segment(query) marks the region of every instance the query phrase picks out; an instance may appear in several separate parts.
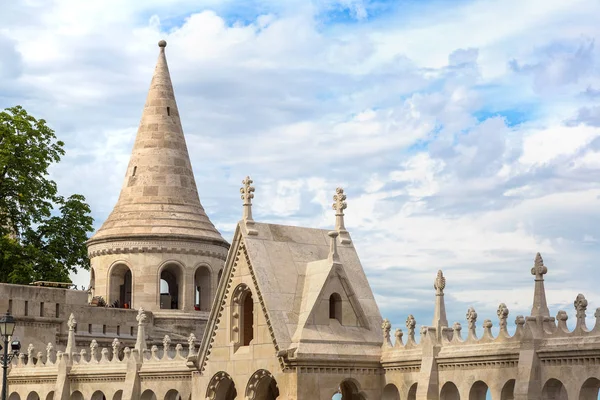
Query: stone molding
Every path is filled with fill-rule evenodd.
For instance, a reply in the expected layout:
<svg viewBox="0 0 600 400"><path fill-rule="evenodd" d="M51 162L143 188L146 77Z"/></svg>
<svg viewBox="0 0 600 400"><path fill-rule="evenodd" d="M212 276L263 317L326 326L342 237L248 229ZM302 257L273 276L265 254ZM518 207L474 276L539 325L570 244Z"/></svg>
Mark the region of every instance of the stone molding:
<svg viewBox="0 0 600 400"><path fill-rule="evenodd" d="M148 239L146 240L141 239L139 240L96 241L88 246L88 255L90 259L100 256L118 254L162 253L165 254L185 254L212 257L220 260L225 261L227 256L227 248L210 243L202 243L191 241L179 240L181 241Z"/></svg>

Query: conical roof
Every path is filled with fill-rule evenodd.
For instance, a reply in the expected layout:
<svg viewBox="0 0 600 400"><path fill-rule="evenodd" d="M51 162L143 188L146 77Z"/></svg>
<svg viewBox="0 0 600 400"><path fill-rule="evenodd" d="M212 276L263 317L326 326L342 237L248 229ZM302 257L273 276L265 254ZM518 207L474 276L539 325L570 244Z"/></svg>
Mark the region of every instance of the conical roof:
<svg viewBox="0 0 600 400"><path fill-rule="evenodd" d="M124 181L118 201L108 218L90 241L143 237L149 239L153 237L192 239L227 244L206 214L200 201L184 136L165 55L166 42L162 39L159 43L160 51Z"/></svg>

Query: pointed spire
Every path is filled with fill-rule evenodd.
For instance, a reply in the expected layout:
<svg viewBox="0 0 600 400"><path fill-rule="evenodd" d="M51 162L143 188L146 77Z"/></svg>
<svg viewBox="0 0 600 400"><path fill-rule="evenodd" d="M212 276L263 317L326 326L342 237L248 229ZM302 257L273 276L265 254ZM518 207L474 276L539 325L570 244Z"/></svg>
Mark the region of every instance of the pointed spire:
<svg viewBox="0 0 600 400"><path fill-rule="evenodd" d="M445 305L444 298L444 292L446 281L441 270L438 270L436 278L434 282L434 288L436 289L436 293L434 315L433 319L432 326L436 328L436 331L438 338L441 338L442 327L448 327L448 323L446 315Z"/></svg>
<svg viewBox="0 0 600 400"><path fill-rule="evenodd" d="M243 187L240 188L241 198L243 201L243 221L253 221L252 212L252 200L254 197L254 193L255 189L252 185L253 181L248 175L242 182Z"/></svg>
<svg viewBox="0 0 600 400"><path fill-rule="evenodd" d="M105 239L118 239L136 237L162 237L166 235L213 242L228 247L227 243L222 237L207 216L200 202L183 131L165 54L166 42L162 39L158 44L160 49L158 58L122 188L119 198L112 212L102 226L89 242Z"/></svg>
<svg viewBox="0 0 600 400"><path fill-rule="evenodd" d="M536 255L534 262L534 266L531 270L531 274L535 276L535 282L533 306L531 312L531 316L536 317L548 317L550 316L545 294L544 281L543 275L547 273L547 268L544 263L539 251Z"/></svg>

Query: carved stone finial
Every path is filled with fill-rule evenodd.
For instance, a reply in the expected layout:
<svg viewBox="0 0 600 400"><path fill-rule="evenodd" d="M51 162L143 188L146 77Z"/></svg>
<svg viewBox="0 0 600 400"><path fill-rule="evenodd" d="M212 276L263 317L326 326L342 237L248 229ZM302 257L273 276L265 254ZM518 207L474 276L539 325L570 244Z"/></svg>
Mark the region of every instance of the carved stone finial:
<svg viewBox="0 0 600 400"><path fill-rule="evenodd" d="M548 272L547 268L544 264L543 260L540 253L538 252L535 257L534 266L531 270L531 274L534 275L536 280L543 280L543 276Z"/></svg>
<svg viewBox="0 0 600 400"><path fill-rule="evenodd" d="M579 293L581 294L578 294L574 302L574 306L576 310L576 317L579 319L585 319L588 302L585 298L583 294Z"/></svg>
<svg viewBox="0 0 600 400"><path fill-rule="evenodd" d="M90 361L97 361L97 356L98 344L96 340L95 339L91 341L90 346L90 354L91 356Z"/></svg>
<svg viewBox="0 0 600 400"><path fill-rule="evenodd" d="M166 355L170 348L171 340L169 336L170 335L165 335L163 339L163 346L164 354Z"/></svg>
<svg viewBox="0 0 600 400"><path fill-rule="evenodd" d="M556 319L559 321L566 322L568 319L568 314L563 310L559 310L557 314Z"/></svg>
<svg viewBox="0 0 600 400"><path fill-rule="evenodd" d="M27 352L28 359L33 359L33 354L35 350L35 349L32 343L31 343L28 345Z"/></svg>
<svg viewBox="0 0 600 400"><path fill-rule="evenodd" d="M389 340L390 340L391 336L390 334L391 330L391 325L390 321L386 318L387 319L384 319L382 323L382 327L384 339Z"/></svg>
<svg viewBox="0 0 600 400"><path fill-rule="evenodd" d="M420 334L422 337L426 335L428 330L428 327L424 325L420 327Z"/></svg>
<svg viewBox="0 0 600 400"><path fill-rule="evenodd" d="M141 307L138 309L138 313L136 317L136 321L138 322L138 325L142 325L146 323L147 321L147 316L145 313L144 309Z"/></svg>
<svg viewBox="0 0 600 400"><path fill-rule="evenodd" d="M196 337L194 333L190 333L190 334L187 340L188 342L188 357L194 355Z"/></svg>
<svg viewBox="0 0 600 400"><path fill-rule="evenodd" d="M395 335L396 343L402 343L403 331L399 328L398 327L395 331Z"/></svg>
<svg viewBox="0 0 600 400"><path fill-rule="evenodd" d="M114 361L118 360L118 357L121 345L120 340L119 342L118 338L114 338L111 345L112 347L113 352L113 356L112 356Z"/></svg>
<svg viewBox="0 0 600 400"><path fill-rule="evenodd" d="M470 330L475 328L477 318L477 314L474 308L472 307L470 307L467 312L466 314L466 318L468 322L469 328Z"/></svg>
<svg viewBox="0 0 600 400"><path fill-rule="evenodd" d="M73 313L71 313L67 323L69 330L73 331L77 325L77 322Z"/></svg>
<svg viewBox="0 0 600 400"><path fill-rule="evenodd" d="M445 287L446 283L446 279L444 278L442 270L438 270L436 278L434 282L434 289L436 289L436 295L443 295L443 291Z"/></svg>
<svg viewBox="0 0 600 400"><path fill-rule="evenodd" d="M411 331L412 332L414 333L416 325L416 321L413 315L412 314L408 316L406 322L406 326L410 334Z"/></svg>
<svg viewBox="0 0 600 400"><path fill-rule="evenodd" d="M48 360L50 359L51 355L52 351L53 353L54 348L53 344L49 342L46 347L46 356Z"/></svg>
<svg viewBox="0 0 600 400"><path fill-rule="evenodd" d="M248 176L242 181L243 187L240 188L241 198L243 201L243 219L246 221L251 221L253 220L251 208L252 204L252 200L254 197L255 188L252 186L253 180Z"/></svg>
<svg viewBox="0 0 600 400"><path fill-rule="evenodd" d="M501 329L505 329L507 326L507 318L509 314L509 310L505 304L501 303L498 308L497 313L498 319L499 317L499 324Z"/></svg>
<svg viewBox="0 0 600 400"><path fill-rule="evenodd" d="M454 331L460 332L462 329L462 327L460 323L459 322L455 322L452 327Z"/></svg>
<svg viewBox="0 0 600 400"><path fill-rule="evenodd" d="M336 188L336 193L333 197L332 209L335 210L336 219L336 223L335 227L338 232L345 234L347 234L344 221L344 211L347 207L346 198L344 191L341 187ZM345 238L342 243L349 243L349 238Z"/></svg>

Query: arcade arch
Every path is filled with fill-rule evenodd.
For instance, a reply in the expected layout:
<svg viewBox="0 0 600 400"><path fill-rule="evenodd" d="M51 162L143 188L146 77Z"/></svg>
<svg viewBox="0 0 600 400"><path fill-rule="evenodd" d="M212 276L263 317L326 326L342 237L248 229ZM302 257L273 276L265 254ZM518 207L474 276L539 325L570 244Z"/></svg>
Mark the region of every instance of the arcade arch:
<svg viewBox="0 0 600 400"><path fill-rule="evenodd" d="M276 400L279 396L279 390L275 379L269 371L261 369L255 372L250 378L246 387L245 398L249 400Z"/></svg>
<svg viewBox="0 0 600 400"><path fill-rule="evenodd" d="M174 389L170 389L165 395L165 396L164 400L182 400L182 397L178 391Z"/></svg>
<svg viewBox="0 0 600 400"><path fill-rule="evenodd" d="M174 262L167 262L160 270L159 278L160 276L159 287L160 297L159 301L161 309L183 309L183 294L182 292L184 284L183 279L183 270L182 266Z"/></svg>
<svg viewBox="0 0 600 400"><path fill-rule="evenodd" d="M579 394L579 400L596 400L600 399L600 380L596 378L589 378L583 384Z"/></svg>
<svg viewBox="0 0 600 400"><path fill-rule="evenodd" d="M70 399L71 400L84 400L83 394L79 391L75 391L71 394Z"/></svg>
<svg viewBox="0 0 600 400"><path fill-rule="evenodd" d="M396 386L395 385L390 383L391 384L388 384L384 387L382 400L400 400L400 397L399 392Z"/></svg>
<svg viewBox="0 0 600 400"><path fill-rule="evenodd" d="M157 400L157 396L156 395L152 390L148 389L141 394L140 400Z"/></svg>
<svg viewBox="0 0 600 400"><path fill-rule="evenodd" d="M216 374L212 377L207 389L206 398L217 400L233 400L237 398L237 393L234 382L230 375L225 372L221 371Z"/></svg>
<svg viewBox="0 0 600 400"><path fill-rule="evenodd" d="M47 400L53 400L54 398L54 391L51 391L47 394L46 399Z"/></svg>
<svg viewBox="0 0 600 400"><path fill-rule="evenodd" d="M112 400L120 400L122 399L123 391L121 390L117 390L114 395Z"/></svg>
<svg viewBox="0 0 600 400"><path fill-rule="evenodd" d="M351 379L346 379L341 382L339 389L341 393L341 400L362 400L366 398L362 392L361 394L360 385L355 380Z"/></svg>
<svg viewBox="0 0 600 400"><path fill-rule="evenodd" d="M407 400L416 400L417 388L417 383L414 383L410 388L408 393Z"/></svg>
<svg viewBox="0 0 600 400"><path fill-rule="evenodd" d="M446 382L443 386L440 393L440 400L460 400L460 397L458 389L454 383L452 382Z"/></svg>
<svg viewBox="0 0 600 400"><path fill-rule="evenodd" d="M115 306L117 308L133 308L132 299L133 276L130 268L124 263L117 263L110 268L109 279L108 299L108 303Z"/></svg>
<svg viewBox="0 0 600 400"><path fill-rule="evenodd" d="M20 397L18 393L17 392L13 392L8 396L8 400L20 400Z"/></svg>
<svg viewBox="0 0 600 400"><path fill-rule="evenodd" d="M196 270L194 276L194 305L196 310L203 311L210 311L211 305L211 271L209 267L205 265L200 265Z"/></svg>
<svg viewBox="0 0 600 400"><path fill-rule="evenodd" d="M486 400L489 389L486 383L482 381L476 381L472 386L469 393L469 400Z"/></svg>
<svg viewBox="0 0 600 400"><path fill-rule="evenodd" d="M40 397L38 393L34 391L33 391L29 393L27 397L27 400L40 400Z"/></svg>
<svg viewBox="0 0 600 400"><path fill-rule="evenodd" d="M542 400L567 400L568 396L565 388L561 381L553 378L547 381L544 385L542 391Z"/></svg>
<svg viewBox="0 0 600 400"><path fill-rule="evenodd" d="M501 393L501 400L513 400L514 398L514 393L515 381L516 380L512 379L508 381L507 381L503 387Z"/></svg>
<svg viewBox="0 0 600 400"><path fill-rule="evenodd" d="M107 400L106 397L103 392L98 390L99 391L95 391L92 395L91 400Z"/></svg>

